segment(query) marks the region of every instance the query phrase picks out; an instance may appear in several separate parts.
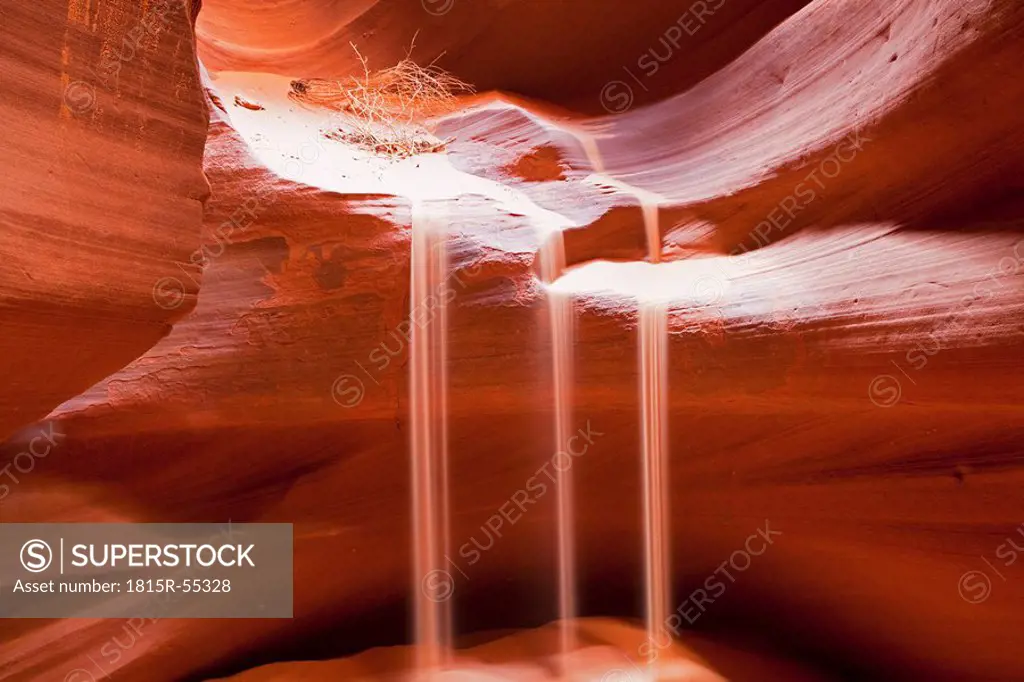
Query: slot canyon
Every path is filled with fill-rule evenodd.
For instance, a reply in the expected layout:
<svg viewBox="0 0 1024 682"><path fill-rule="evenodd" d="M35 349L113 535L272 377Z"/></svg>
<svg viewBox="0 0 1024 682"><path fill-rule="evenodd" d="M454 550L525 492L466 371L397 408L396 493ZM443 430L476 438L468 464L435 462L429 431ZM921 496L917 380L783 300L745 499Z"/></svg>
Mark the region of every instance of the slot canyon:
<svg viewBox="0 0 1024 682"><path fill-rule="evenodd" d="M1010 0L0 0L0 198L0 528L22 524L217 524L291 524L291 584L266 584L258 595L287 595L290 617L191 617L185 607L128 617L12 617L2 603L16 577L0 562L0 680L15 682L533 681L1024 681L1024 479L1024 196L1024 2Z"/></svg>

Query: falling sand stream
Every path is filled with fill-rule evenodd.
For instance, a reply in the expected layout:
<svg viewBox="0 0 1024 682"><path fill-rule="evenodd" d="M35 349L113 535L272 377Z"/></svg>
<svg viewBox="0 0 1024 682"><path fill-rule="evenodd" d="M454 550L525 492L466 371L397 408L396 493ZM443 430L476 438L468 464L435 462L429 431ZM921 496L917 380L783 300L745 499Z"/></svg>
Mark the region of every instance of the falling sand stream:
<svg viewBox="0 0 1024 682"><path fill-rule="evenodd" d="M655 641L670 611L670 551L668 463L668 417L667 404L668 386L667 307L663 302L640 299L638 303L638 332L641 408L641 453L642 459L645 598L645 618L648 641ZM660 196L607 175L596 139L588 133L577 130L576 134L597 176L604 182L636 197L640 204L648 250L648 260L652 263L660 263L661 247L659 217ZM653 651L649 665L653 668L656 655Z"/></svg>
<svg viewBox="0 0 1024 682"><path fill-rule="evenodd" d="M668 355L667 348L667 310L661 303L641 302L639 309L639 339L641 406L641 434L642 440L646 622L648 641L657 641L658 630L664 627L669 611L670 590L669 581L670 570L669 525L668 445L667 376Z"/></svg>
<svg viewBox="0 0 1024 682"><path fill-rule="evenodd" d="M410 345L411 460L414 580L413 588L416 668L421 671L436 671L448 663L452 644L451 576L441 567L450 549L448 473L447 390L447 330L446 299L440 293L447 274L447 224L443 213L434 205L415 201L412 214ZM424 320L416 318L425 313Z"/></svg>
<svg viewBox="0 0 1024 682"><path fill-rule="evenodd" d="M450 548L447 411L447 319L444 301L432 295L440 292L447 273L446 218L436 207L414 201L412 222L411 289L411 468L413 493L414 619L418 670L424 673L441 670L450 662L452 648L451 579L442 566ZM640 372L645 604L647 635L653 641L669 612L670 586L667 412L667 306L642 299L639 305L638 343ZM556 471L556 522L560 673L568 675L564 662L576 647L577 587L573 482L571 469ZM551 331L555 454L568 446L573 414L574 311L572 294L548 288L548 306ZM604 167L594 138L574 129L600 181L635 196L640 203L650 263L660 261L659 197L604 174ZM539 255L542 280L552 284L566 269L565 243L561 230L548 233ZM429 301L437 305L422 324L416 320L417 307Z"/></svg>
<svg viewBox="0 0 1024 682"><path fill-rule="evenodd" d="M574 503L573 482L570 468L561 469L556 466L556 518L560 648L563 660L575 647L574 620L576 616L576 591ZM548 302L552 348L552 371L554 390L554 416L555 428L554 453L560 452L566 447L570 436L572 413L572 394L573 334L574 314L571 294L548 291ZM541 275L544 282L552 282L560 276L565 268L564 238L562 232L555 232L542 244L540 256Z"/></svg>

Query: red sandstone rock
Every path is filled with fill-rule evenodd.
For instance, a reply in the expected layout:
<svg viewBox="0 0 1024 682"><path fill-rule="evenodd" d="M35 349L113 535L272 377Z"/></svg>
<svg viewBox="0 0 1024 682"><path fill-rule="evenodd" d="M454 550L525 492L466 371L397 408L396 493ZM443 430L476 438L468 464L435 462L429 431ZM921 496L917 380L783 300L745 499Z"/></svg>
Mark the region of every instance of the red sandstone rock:
<svg viewBox="0 0 1024 682"><path fill-rule="evenodd" d="M690 0L638 0L625 13L619 0L355 0L343 3L332 0L245 2L241 0L207 0L196 24L203 61L215 71L253 71L322 77L344 76L362 69L349 43L355 43L373 67L389 66L405 56L415 42L414 56L423 63L435 61L483 90L501 89L602 114L611 105L600 97L611 82L624 81L633 87L632 100L638 104L683 91L725 65L804 5L807 0L777 0L768 4L754 0L708 0L703 11Z"/></svg>
<svg viewBox="0 0 1024 682"><path fill-rule="evenodd" d="M3 387L0 391L0 438L19 426L44 417L50 410L137 358L170 330L170 325L192 309L198 289L198 270L187 257L199 244L203 201L209 191L200 169L207 118L198 81L190 19L182 2L156 2L147 8L131 2L40 2L3 2L0 56L0 88L4 133L0 139L5 174L0 189L0 317L4 332L0 341ZM187 274L197 282L178 286Z"/></svg>
<svg viewBox="0 0 1024 682"><path fill-rule="evenodd" d="M296 640L361 644L398 645L405 633L365 634L380 613L403 608L409 584L408 352L409 278L410 196L446 212L451 222L455 299L449 312L453 542L485 542L484 525L549 460L552 438L549 329L536 255L553 228L563 230L570 270L555 286L578 293L573 423L601 434L575 466L582 601L594 611L637 614L641 553L635 297L669 292L673 574L680 605L766 523L782 535L701 616L696 626L760 636L779 649L872 679L1002 680L1018 678L1024 581L997 554L1022 520L1016 451L1021 429L1021 241L1019 189L1022 30L1020 5L1012 2L813 2L777 27L758 13L702 28L698 78L669 77L645 107L586 123L515 98L484 95L436 126L449 143L449 162L428 157L384 165L356 158L318 135L326 114L293 110L284 98L289 78L350 69L347 41L372 30L359 44L378 62L403 54L423 10L421 5L208 2L199 17L199 36L217 96L204 162L214 193L207 205L198 305L152 348L118 372L157 338L111 365L82 365L93 374L17 415L10 427L24 426L56 402L77 393L50 416L67 439L3 501L3 520L289 521L296 524L295 621L157 622L106 673L129 681L223 675L264 660L306 655ZM533 55L572 55L546 69L515 63L506 47L532 21L564 34L560 3L456 6L418 40L428 55L448 48L447 62L466 78L567 104L620 75L614 61L568 87L590 42L617 31L614 60L655 43L671 21L648 32L600 17L546 52L540 38L521 48ZM553 494L549 491L473 565L462 553L455 600L460 631L527 626L555 618ZM124 630L122 622L63 622L5 625L0 655L12 680L61 679ZM639 262L648 251L639 201L616 177L661 198L660 266ZM798 186L836 154L840 169L807 204ZM108 269L54 274L73 297ZM582 142L596 140L608 178L601 178ZM181 238L170 257L187 263L197 244ZM735 50L735 60L715 61L712 37ZM3 447L3 462L31 435L24 430ZM281 78L217 72L232 69L275 71ZM978 571L989 577L991 592L978 602ZM139 249L162 243L163 231L138 238ZM27 334L11 334L6 343L25 349ZM119 342L142 326L116 326ZM196 101L183 120L203 119ZM236 95L266 108L234 106Z"/></svg>

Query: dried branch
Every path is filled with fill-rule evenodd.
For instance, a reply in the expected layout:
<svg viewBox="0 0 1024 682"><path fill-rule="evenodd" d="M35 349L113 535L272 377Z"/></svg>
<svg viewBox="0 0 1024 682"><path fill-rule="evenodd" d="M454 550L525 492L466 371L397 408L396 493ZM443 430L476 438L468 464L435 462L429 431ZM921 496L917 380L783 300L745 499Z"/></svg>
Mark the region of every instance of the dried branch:
<svg viewBox="0 0 1024 682"><path fill-rule="evenodd" d="M345 115L340 127L325 132L325 136L352 144L379 154L403 158L417 154L441 151L446 144L429 133L422 123L427 119L454 109L458 95L475 92L471 86L432 63L426 67L420 66L410 57L415 43L415 36L406 57L394 66L371 73L368 62L355 45L351 45L363 68L363 77L350 76L347 82L329 79L303 79L292 81L289 97L304 105L331 109Z"/></svg>

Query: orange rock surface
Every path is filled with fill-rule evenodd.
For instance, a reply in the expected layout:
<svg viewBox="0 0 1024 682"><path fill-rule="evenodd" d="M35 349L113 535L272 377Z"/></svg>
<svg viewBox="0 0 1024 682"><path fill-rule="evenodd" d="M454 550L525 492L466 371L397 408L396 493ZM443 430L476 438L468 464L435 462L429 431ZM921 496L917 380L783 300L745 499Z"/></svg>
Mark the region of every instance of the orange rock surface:
<svg viewBox="0 0 1024 682"><path fill-rule="evenodd" d="M181 2L155 1L149 9L121 2L46 2L4 2L1 7L0 88L4 130L0 142L4 173L0 189L0 308L4 331L0 345L4 389L0 389L0 437L47 415L53 408L134 360L160 339L195 305L200 270L187 259L201 241L202 203L209 191L200 169L207 121L195 60L189 12Z"/></svg>
<svg viewBox="0 0 1024 682"><path fill-rule="evenodd" d="M1024 677L1017 644L1024 633L1023 505L1018 441L1024 431L1024 245L1021 171L1024 158L1024 6L1015 0L815 0L811 2L590 2L531 0L217 0L160 7L161 28L127 58L117 48L160 2L0 2L5 178L0 206L0 316L4 321L0 467L46 428L58 434L52 453L9 485L0 505L1 521L277 521L295 523L295 619L152 622L112 659L99 655L106 643L128 641L123 621L11 621L0 625L0 678L78 682L77 669L123 681L353 679L370 659L404 670L403 649L407 639L411 598L408 331L434 304L410 299L411 215L415 203L445 216L449 227L448 377L452 539L456 547L494 546L455 560L453 604L465 660L520 667L521 679L548 679L541 626L557 618L553 492L533 493L521 519L491 539L485 524L551 460L554 436L548 288L576 296L573 423L593 440L574 465L580 605L583 615L641 618L642 540L637 300L668 300L673 599L682 607L761 528L781 533L695 620L681 639L716 676L763 681L769 665L796 666L812 679L1009 680ZM322 135L336 119L287 98L292 78L346 77L360 67L350 41L377 67L405 57L415 35L418 58L437 61L481 92L430 125L447 150L399 161L375 158ZM539 253L553 234L564 238L567 270L551 285L540 281ZM590 644L633 650L635 630L608 620ZM472 633L520 630L499 644L500 660L480 656ZM653 238L643 206L657 206Z"/></svg>

